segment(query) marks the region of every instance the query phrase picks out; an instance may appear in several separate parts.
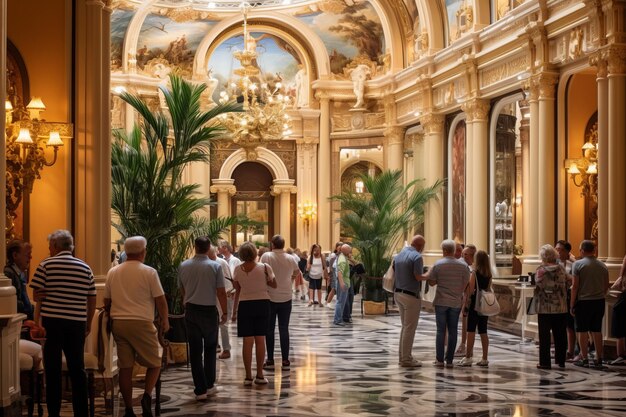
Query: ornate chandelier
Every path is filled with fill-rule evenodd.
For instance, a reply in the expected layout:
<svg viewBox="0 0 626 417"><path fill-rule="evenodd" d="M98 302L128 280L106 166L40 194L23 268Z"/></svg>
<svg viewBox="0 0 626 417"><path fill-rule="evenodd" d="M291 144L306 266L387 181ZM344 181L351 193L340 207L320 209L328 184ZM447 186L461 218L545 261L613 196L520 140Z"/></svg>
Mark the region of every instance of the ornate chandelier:
<svg viewBox="0 0 626 417"><path fill-rule="evenodd" d="M262 73L257 63L256 41L248 31L247 22L247 14L251 4L243 2L241 7L243 11L243 27L244 49L235 51L232 56L240 63L241 67L232 71L239 77L228 82L226 89L220 93L220 104L235 100L242 103L243 111L238 113L234 112L220 115L221 122L229 133L234 143L244 148L248 161L257 159L257 153L256 148L267 142L279 140L291 134L291 124L287 109L291 104L290 98L285 92L280 78L272 87L265 81Z"/></svg>

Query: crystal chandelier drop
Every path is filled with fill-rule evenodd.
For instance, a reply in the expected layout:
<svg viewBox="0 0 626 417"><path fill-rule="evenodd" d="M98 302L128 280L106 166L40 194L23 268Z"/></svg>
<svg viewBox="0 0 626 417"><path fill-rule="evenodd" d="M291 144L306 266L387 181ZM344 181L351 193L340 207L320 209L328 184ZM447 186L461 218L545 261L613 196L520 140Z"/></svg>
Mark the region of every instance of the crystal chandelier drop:
<svg viewBox="0 0 626 417"><path fill-rule="evenodd" d="M256 41L248 31L247 16L250 4L244 2L241 7L243 11L243 27L244 49L235 51L232 56L240 63L241 67L232 71L239 77L229 81L226 89L220 93L220 104L235 100L242 103L243 112L233 112L220 115L221 122L230 134L233 142L244 148L248 161L257 159L256 148L267 142L283 139L291 134L291 125L287 109L291 104L290 97L284 92L284 88L280 79L271 86L265 81L262 73L257 64Z"/></svg>

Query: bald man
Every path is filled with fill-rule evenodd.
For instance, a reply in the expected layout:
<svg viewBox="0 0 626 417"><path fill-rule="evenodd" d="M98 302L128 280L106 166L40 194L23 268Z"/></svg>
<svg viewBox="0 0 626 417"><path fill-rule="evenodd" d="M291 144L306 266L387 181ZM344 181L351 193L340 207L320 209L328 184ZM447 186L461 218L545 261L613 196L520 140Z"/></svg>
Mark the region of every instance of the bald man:
<svg viewBox="0 0 626 417"><path fill-rule="evenodd" d="M425 246L425 240L422 235L417 235L412 238L411 245L406 247L394 258L395 286L395 301L399 308L401 323L401 328L399 348L399 366L408 368L421 367L421 362L413 358L412 351L415 333L421 310L421 282L427 279L423 270L423 259L421 253Z"/></svg>

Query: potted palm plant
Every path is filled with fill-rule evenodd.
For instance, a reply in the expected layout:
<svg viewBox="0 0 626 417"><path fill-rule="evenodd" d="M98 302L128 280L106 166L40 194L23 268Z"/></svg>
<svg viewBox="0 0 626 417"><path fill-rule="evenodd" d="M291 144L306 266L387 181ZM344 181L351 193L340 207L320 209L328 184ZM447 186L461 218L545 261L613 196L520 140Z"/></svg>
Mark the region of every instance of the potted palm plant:
<svg viewBox="0 0 626 417"><path fill-rule="evenodd" d="M151 111L146 103L138 97L125 93L120 95L121 99L131 105L140 116L140 124L128 133L120 129L113 132L112 153L112 209L114 216L113 225L123 238L135 235L142 235L147 239L148 249L145 263L158 271L167 298L170 314L176 314L182 311L177 282L177 267L192 251L194 238L201 235L208 236L214 241L227 228L242 221L235 218L207 219L202 213L210 202L209 198L198 193L199 184L185 184L182 180L183 171L190 163L209 163L212 140L223 132L217 115L241 109L240 105L233 103L218 105L207 111L201 110L200 97L206 86L191 84L176 76L170 76L171 89L162 88L169 114Z"/></svg>
<svg viewBox="0 0 626 417"><path fill-rule="evenodd" d="M343 228L343 232L358 252L357 256L364 266L365 270L363 299L365 311L374 303L384 302L384 291L382 287L382 278L390 264L392 255L399 247L406 233L413 230L423 221L425 204L430 200L437 197L444 184L444 180L440 180L428 187L422 187L422 180L415 180L406 185L402 184L402 171L385 171L376 176L361 175L365 192L357 193L347 187L341 193L330 198L341 203L341 213L339 221ZM359 283L355 283L356 289Z"/></svg>

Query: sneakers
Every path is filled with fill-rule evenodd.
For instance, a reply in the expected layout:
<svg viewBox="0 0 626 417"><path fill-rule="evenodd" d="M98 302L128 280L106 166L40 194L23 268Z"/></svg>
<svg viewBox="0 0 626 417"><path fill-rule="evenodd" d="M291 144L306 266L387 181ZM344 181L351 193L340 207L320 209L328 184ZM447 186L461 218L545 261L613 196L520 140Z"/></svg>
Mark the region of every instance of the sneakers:
<svg viewBox="0 0 626 417"><path fill-rule="evenodd" d="M566 362L574 362L574 354L570 352L566 352Z"/></svg>
<svg viewBox="0 0 626 417"><path fill-rule="evenodd" d="M275 368L274 360L268 360L270 359L266 360L264 364L263 365L263 369L266 370L274 370Z"/></svg>
<svg viewBox="0 0 626 417"><path fill-rule="evenodd" d="M231 355L229 350L224 350L223 352L219 354L218 358L221 359L228 359L232 356Z"/></svg>
<svg viewBox="0 0 626 417"><path fill-rule="evenodd" d="M213 387L209 388L205 394L207 395L207 397L215 395L218 393L218 389L217 386L214 385Z"/></svg>
<svg viewBox="0 0 626 417"><path fill-rule="evenodd" d="M466 353L466 346L463 344L461 344L456 351L454 355L456 357L465 357Z"/></svg>
<svg viewBox="0 0 626 417"><path fill-rule="evenodd" d="M290 361L288 360L282 360L282 369L285 370L289 370L290 368Z"/></svg>
<svg viewBox="0 0 626 417"><path fill-rule="evenodd" d="M457 364L458 366L465 367L471 367L473 363L473 361L472 357L465 357L458 361Z"/></svg>
<svg viewBox="0 0 626 417"><path fill-rule="evenodd" d="M610 365L614 365L612 366L618 365L616 366L626 365L626 356L618 356L616 359L611 362L610 361Z"/></svg>
<svg viewBox="0 0 626 417"><path fill-rule="evenodd" d="M602 357L594 360L594 364L593 368L598 370L602 370L607 368L606 367L603 363Z"/></svg>
<svg viewBox="0 0 626 417"><path fill-rule="evenodd" d="M334 322L333 324L336 326L344 327L346 325L342 322Z"/></svg>
<svg viewBox="0 0 626 417"><path fill-rule="evenodd" d="M245 380L244 378L244 386L251 386L253 383L253 379L249 378L251 379L246 378Z"/></svg>
<svg viewBox="0 0 626 417"><path fill-rule="evenodd" d="M144 393L141 399L142 415L144 417L153 417L153 415L151 409L151 395L147 393Z"/></svg>
<svg viewBox="0 0 626 417"><path fill-rule="evenodd" d="M451 362L446 362L445 365L446 368L453 368L454 366L455 365Z"/></svg>
<svg viewBox="0 0 626 417"><path fill-rule="evenodd" d="M589 368L589 360L586 358L582 358L575 362L574 361L574 365L577 366L582 367Z"/></svg>
<svg viewBox="0 0 626 417"><path fill-rule="evenodd" d="M482 367L488 367L490 361L483 359L476 363L477 366Z"/></svg>
<svg viewBox="0 0 626 417"><path fill-rule="evenodd" d="M422 364L419 360L413 359L412 359L408 361L404 361L400 362L400 366L404 368L413 368L420 367L423 365Z"/></svg>
<svg viewBox="0 0 626 417"><path fill-rule="evenodd" d="M260 377L256 376L254 380L254 384L259 385L263 385L268 384L268 379L264 377Z"/></svg>
<svg viewBox="0 0 626 417"><path fill-rule="evenodd" d="M342 321L346 324L352 324L353 322L354 321L350 318L351 319L345 319Z"/></svg>
<svg viewBox="0 0 626 417"><path fill-rule="evenodd" d="M203 393L195 396L196 401L205 401L209 398L208 397L207 393Z"/></svg>
<svg viewBox="0 0 626 417"><path fill-rule="evenodd" d="M434 361L433 364L436 368L442 368L444 367L444 363L439 361Z"/></svg>

